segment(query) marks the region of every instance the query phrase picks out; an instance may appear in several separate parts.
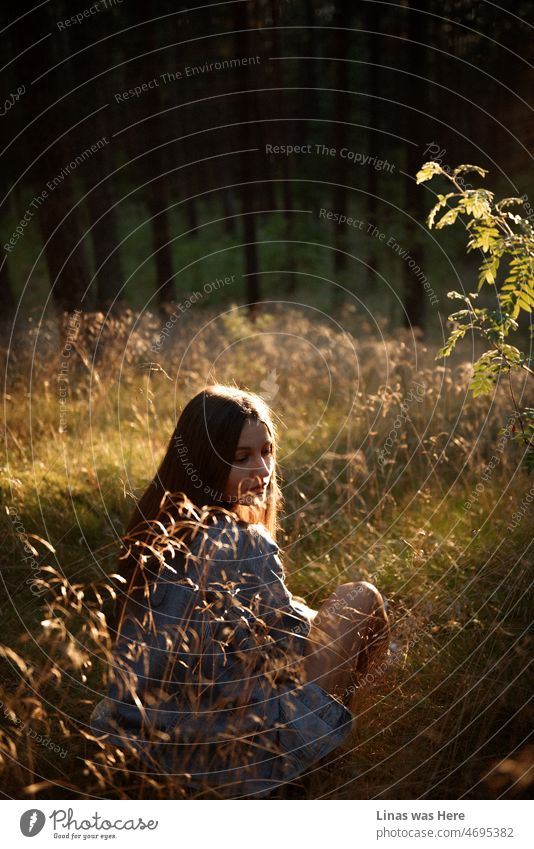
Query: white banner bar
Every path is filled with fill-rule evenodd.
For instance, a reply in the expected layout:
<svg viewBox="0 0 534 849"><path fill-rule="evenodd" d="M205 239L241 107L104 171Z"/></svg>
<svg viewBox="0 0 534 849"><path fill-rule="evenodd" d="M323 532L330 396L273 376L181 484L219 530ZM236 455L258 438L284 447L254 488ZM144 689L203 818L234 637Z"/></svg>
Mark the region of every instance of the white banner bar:
<svg viewBox="0 0 534 849"><path fill-rule="evenodd" d="M258 800L123 801L101 800L40 800L34 805L26 801L12 800L3 802L3 845L10 848L22 846L47 847L69 843L131 847L171 847L212 845L219 849L239 849L244 846L260 849L292 846L325 849L335 844L356 849L391 847L418 849L447 849L451 847L506 847L510 849L532 848L532 809L526 801L359 801L324 800L284 801Z"/></svg>

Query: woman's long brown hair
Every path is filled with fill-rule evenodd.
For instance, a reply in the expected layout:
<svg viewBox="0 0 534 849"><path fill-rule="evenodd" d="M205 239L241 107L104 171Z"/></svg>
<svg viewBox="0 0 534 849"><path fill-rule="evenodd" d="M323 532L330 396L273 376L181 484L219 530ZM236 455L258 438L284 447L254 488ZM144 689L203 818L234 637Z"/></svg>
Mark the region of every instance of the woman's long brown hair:
<svg viewBox="0 0 534 849"><path fill-rule="evenodd" d="M201 513L211 515L218 510L231 510L238 519L248 522L261 522L276 540L281 493L276 470L276 431L269 408L260 396L230 386L214 385L206 388L191 399L183 409L156 475L138 502L128 523L123 541L128 553L120 559L119 573L126 581L119 589L111 628L119 632L127 604L150 579L150 570L145 552L150 551L151 541L165 529L178 544L187 542ZM267 492L265 507L253 507L230 503L223 494L243 426L250 419L263 422L270 433L275 464Z"/></svg>

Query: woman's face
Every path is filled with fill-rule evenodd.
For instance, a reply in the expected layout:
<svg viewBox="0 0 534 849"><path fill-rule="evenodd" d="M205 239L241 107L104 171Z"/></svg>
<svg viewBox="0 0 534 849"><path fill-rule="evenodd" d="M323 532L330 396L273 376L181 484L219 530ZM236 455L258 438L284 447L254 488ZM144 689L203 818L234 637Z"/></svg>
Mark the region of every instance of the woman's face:
<svg viewBox="0 0 534 849"><path fill-rule="evenodd" d="M259 505L265 503L267 487L274 472L274 459L272 453L273 447L269 430L263 422L253 419L247 419L242 429L224 491L224 496L234 502L238 502L242 504Z"/></svg>

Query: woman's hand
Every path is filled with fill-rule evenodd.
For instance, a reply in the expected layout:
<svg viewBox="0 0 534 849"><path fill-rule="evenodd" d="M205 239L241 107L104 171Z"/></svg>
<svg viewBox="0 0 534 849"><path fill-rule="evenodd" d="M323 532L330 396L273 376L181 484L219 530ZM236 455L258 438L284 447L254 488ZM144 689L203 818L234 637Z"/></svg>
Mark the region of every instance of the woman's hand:
<svg viewBox="0 0 534 849"><path fill-rule="evenodd" d="M298 596L292 595L292 604L299 609L298 610L302 612L304 616L309 619L310 623L314 620L318 612L318 611L313 609L308 606L303 598Z"/></svg>

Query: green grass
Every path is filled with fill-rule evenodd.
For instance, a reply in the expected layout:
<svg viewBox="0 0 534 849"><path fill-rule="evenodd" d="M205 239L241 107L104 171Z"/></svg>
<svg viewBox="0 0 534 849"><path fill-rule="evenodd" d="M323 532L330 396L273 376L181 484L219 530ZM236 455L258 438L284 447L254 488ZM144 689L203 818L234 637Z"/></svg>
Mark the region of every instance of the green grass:
<svg viewBox="0 0 534 849"><path fill-rule="evenodd" d="M33 741L0 712L0 751L4 790L14 797L74 798L92 794L104 797L142 798L180 793L112 765L81 732L102 687L107 645L98 611L111 609L106 577L116 570L117 541L137 495L153 476L180 407L208 378L259 391L265 380L277 389L272 403L278 422L286 508L279 537L290 589L316 608L341 581L371 579L389 598L400 661L377 679L362 698L356 733L343 750L284 793L302 798L460 798L526 792L518 783L482 779L496 763L523 747L529 725L527 677L532 571L531 524L528 515L513 532L506 527L532 483L520 470L517 449L509 445L476 502L466 511L463 504L480 481L509 410L507 394L500 389L492 399L472 399L467 392L467 372L460 357L450 370L435 366L432 346L411 349L409 336L399 333L378 341L358 327L356 317L345 335L299 311L284 309L262 316L254 327L236 314L204 333L205 312L189 313L157 358L165 372L143 370L155 332L149 320L131 334L127 316L107 338L105 356L95 362L99 383L77 358L72 358L67 432L58 433L59 408L54 377L61 347L53 326L29 381L30 354L21 350L8 387L6 453L1 485L3 546L0 558L6 595L2 605L4 644L17 653L2 660L2 704L16 703L18 716L69 750L64 760ZM33 570L23 560L23 534L35 549L35 564L56 588L54 627L42 628L53 591L36 600L26 583ZM428 386L421 403L413 403L383 468L376 461L414 379ZM187 351L187 341L198 330L197 344ZM91 355L89 336L79 339Z"/></svg>

